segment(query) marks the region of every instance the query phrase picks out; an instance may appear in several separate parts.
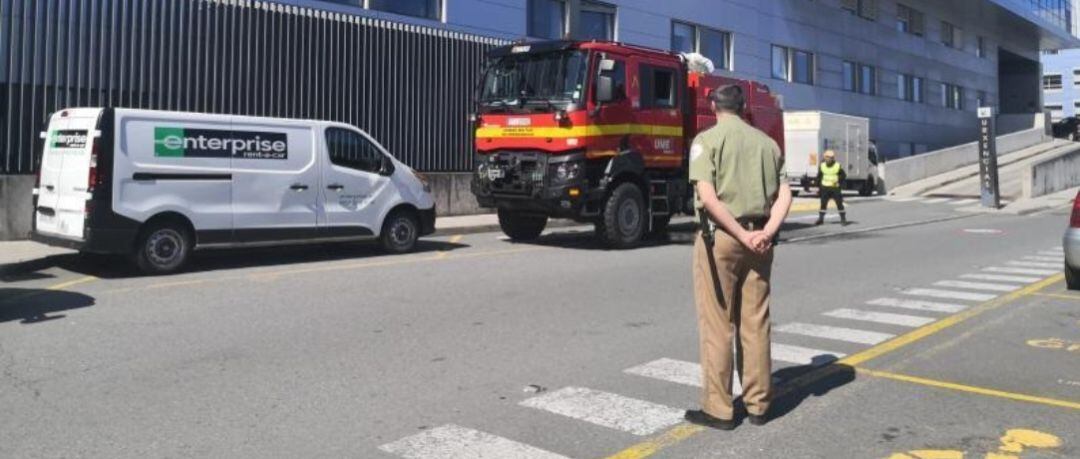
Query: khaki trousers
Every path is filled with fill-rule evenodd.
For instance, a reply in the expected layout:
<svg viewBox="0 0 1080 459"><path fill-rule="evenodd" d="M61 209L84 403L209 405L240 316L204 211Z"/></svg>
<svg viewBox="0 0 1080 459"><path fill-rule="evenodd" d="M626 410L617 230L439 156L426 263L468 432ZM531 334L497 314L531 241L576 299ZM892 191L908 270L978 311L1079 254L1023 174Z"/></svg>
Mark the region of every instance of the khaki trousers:
<svg viewBox="0 0 1080 459"><path fill-rule="evenodd" d="M768 408L771 387L770 326L769 314L771 265L773 260L773 249L763 255L755 254L725 232L717 230L711 258L707 246L699 234L696 238L693 261L693 276L696 306L699 323L700 347L703 375L703 408L706 413L722 419L733 419L732 384L733 363L741 378L744 402L750 415L764 415ZM735 335L737 340L734 359L732 345Z"/></svg>

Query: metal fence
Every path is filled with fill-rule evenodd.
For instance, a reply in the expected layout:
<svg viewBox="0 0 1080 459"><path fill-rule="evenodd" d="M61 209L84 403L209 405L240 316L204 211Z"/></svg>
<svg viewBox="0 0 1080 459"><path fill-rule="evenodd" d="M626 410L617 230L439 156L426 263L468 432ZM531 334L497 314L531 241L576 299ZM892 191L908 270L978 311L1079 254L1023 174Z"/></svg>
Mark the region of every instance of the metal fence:
<svg viewBox="0 0 1080 459"><path fill-rule="evenodd" d="M0 165L0 175L36 172L40 142L39 135L50 113L66 107L87 106L124 107L341 121L368 131L404 162L423 171L467 171L471 167L473 143L468 116L484 51L503 42L495 39L369 18L251 0L0 0Z"/></svg>

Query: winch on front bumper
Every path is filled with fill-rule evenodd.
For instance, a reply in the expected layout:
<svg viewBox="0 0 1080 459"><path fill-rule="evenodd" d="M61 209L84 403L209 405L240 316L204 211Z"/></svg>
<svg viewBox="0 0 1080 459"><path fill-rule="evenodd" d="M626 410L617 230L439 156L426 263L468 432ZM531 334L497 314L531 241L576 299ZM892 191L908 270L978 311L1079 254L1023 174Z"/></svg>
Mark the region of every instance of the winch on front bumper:
<svg viewBox="0 0 1080 459"><path fill-rule="evenodd" d="M588 204L600 201L603 197L603 190L590 185L592 173L583 153L575 153L558 155L535 151L503 151L477 157L471 190L476 196L481 207L502 209L516 212L533 213L560 218L584 218L595 214L595 207Z"/></svg>

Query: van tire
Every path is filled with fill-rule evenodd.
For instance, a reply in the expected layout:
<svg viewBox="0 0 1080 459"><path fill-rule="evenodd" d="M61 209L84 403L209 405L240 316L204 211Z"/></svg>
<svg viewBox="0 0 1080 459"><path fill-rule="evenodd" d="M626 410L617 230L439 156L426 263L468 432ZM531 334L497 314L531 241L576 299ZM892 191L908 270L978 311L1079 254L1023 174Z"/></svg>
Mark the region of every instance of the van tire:
<svg viewBox="0 0 1080 459"><path fill-rule="evenodd" d="M170 220L163 220L158 222L153 222L142 230L133 254L134 263L144 273L152 275L160 275L173 273L179 270L187 263L193 248L193 238L186 226Z"/></svg>
<svg viewBox="0 0 1080 459"><path fill-rule="evenodd" d="M647 220L649 216L641 189L633 183L625 182L617 186L611 194L604 206L603 213L597 228L597 232L604 244L611 248L620 249L632 248L639 245L647 230Z"/></svg>
<svg viewBox="0 0 1080 459"><path fill-rule="evenodd" d="M383 249L387 252L393 254L400 254L410 252L414 250L419 236L419 225L418 220L414 213L404 210L399 210L391 213L384 222L380 238Z"/></svg>
<svg viewBox="0 0 1080 459"><path fill-rule="evenodd" d="M1064 270L1066 285L1068 290L1080 290L1080 272L1066 264Z"/></svg>
<svg viewBox="0 0 1080 459"><path fill-rule="evenodd" d="M498 218L500 227L506 236L507 236L513 241L529 241L537 239L542 233L546 227L548 218L544 216L531 215L518 213L499 209L498 214Z"/></svg>
<svg viewBox="0 0 1080 459"><path fill-rule="evenodd" d="M873 195L876 190L876 185L873 176L868 176L866 180L862 182L862 183L858 191L858 194L863 197L868 197Z"/></svg>

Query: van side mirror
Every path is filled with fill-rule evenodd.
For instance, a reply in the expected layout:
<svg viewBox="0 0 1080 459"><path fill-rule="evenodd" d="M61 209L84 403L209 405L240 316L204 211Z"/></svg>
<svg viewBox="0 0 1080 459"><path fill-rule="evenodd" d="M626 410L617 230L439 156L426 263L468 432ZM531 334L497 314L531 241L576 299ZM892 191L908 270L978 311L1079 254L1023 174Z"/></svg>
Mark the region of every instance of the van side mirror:
<svg viewBox="0 0 1080 459"><path fill-rule="evenodd" d="M395 171L395 167L391 159L384 156L381 163L378 173L383 176L389 176L393 175Z"/></svg>
<svg viewBox="0 0 1080 459"><path fill-rule="evenodd" d="M600 75L597 80L597 93L596 100L598 104L608 103L614 100L614 79L610 76Z"/></svg>

